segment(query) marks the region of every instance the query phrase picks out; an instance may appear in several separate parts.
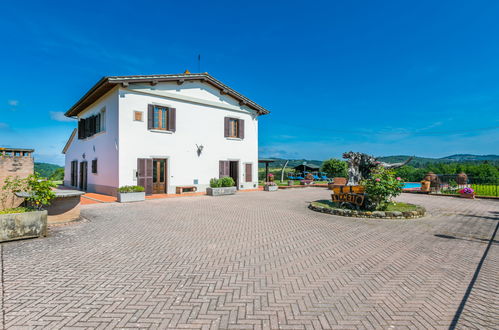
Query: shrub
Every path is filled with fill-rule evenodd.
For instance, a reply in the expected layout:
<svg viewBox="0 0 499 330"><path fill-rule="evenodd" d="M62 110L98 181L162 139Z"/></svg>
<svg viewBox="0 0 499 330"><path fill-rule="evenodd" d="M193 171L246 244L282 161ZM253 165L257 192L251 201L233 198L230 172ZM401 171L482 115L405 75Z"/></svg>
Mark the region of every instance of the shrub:
<svg viewBox="0 0 499 330"><path fill-rule="evenodd" d="M210 181L210 187L213 188L217 188L222 187L221 184L221 180L216 178L212 178Z"/></svg>
<svg viewBox="0 0 499 330"><path fill-rule="evenodd" d="M391 199L399 195L402 191L402 183L400 177L395 178L394 172L382 167L378 167L373 170L369 179L362 180L361 185L365 186L365 191L368 200L366 204L367 209L385 210L389 204Z"/></svg>
<svg viewBox="0 0 499 330"><path fill-rule="evenodd" d="M230 187L235 186L235 182L233 178L229 177L225 177L218 179L216 178L212 178L210 181L210 186L211 188Z"/></svg>
<svg viewBox="0 0 499 330"><path fill-rule="evenodd" d="M52 189L55 185L50 181L41 179L38 173L34 174L30 175L26 178L21 179L17 177L13 178L9 177L5 180L4 184L1 188L0 197L0 201L3 207L5 207L6 203L9 198L15 198L15 193L24 192L26 193L25 201L34 208L41 211L45 205L50 205L51 200L56 196Z"/></svg>
<svg viewBox="0 0 499 330"><path fill-rule="evenodd" d="M125 193L140 192L144 192L144 187L140 186L121 186L123 187L119 187L118 191L121 193Z"/></svg>
<svg viewBox="0 0 499 330"><path fill-rule="evenodd" d="M235 186L235 182L233 178L231 177L224 177L220 179L221 181L221 186L224 187L231 187Z"/></svg>
<svg viewBox="0 0 499 330"><path fill-rule="evenodd" d="M344 161L337 159L331 158L333 159L325 160L322 165L321 171L326 173L329 177L347 177L347 170L348 166L346 161Z"/></svg>
<svg viewBox="0 0 499 330"><path fill-rule="evenodd" d="M50 181L44 180L43 181L37 173L29 176L25 179L27 184L27 190L28 196L24 199L35 208L39 210L43 209L43 206L50 205L51 201L55 196L55 192L51 189L56 186Z"/></svg>
<svg viewBox="0 0 499 330"><path fill-rule="evenodd" d="M4 180L4 184L0 188L0 205L2 209L6 209L8 205L13 205L17 197L16 197L15 193L27 190L27 184L26 179L21 179L17 177L13 177L9 176Z"/></svg>

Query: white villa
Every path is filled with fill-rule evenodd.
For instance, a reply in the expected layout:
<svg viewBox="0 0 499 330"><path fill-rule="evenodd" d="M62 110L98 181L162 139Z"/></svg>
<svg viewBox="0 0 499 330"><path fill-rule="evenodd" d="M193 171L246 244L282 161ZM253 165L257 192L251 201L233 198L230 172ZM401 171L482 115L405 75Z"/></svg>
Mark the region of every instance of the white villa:
<svg viewBox="0 0 499 330"><path fill-rule="evenodd" d="M104 77L64 114L78 121L78 128L73 131L63 151L65 155L65 170L64 185L86 191L116 196L118 187L128 185L140 185L145 187L147 194L176 193L176 187L193 186L203 192L212 178L231 176L236 182L238 189L255 189L258 183L258 117L270 112L206 73L193 74L187 73L174 75L124 76Z"/></svg>

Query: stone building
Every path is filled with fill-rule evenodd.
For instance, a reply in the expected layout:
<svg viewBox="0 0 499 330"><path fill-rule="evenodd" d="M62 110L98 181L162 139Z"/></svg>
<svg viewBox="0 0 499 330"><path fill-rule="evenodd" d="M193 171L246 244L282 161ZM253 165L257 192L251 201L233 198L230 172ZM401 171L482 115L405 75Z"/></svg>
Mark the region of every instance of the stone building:
<svg viewBox="0 0 499 330"><path fill-rule="evenodd" d="M14 177L25 178L34 172L34 160L32 156L34 149L8 148L4 148L0 147L0 187L4 186L4 182L7 177ZM0 209L18 206L22 201L21 199L17 199L9 197L10 198L6 198L6 205L0 205Z"/></svg>

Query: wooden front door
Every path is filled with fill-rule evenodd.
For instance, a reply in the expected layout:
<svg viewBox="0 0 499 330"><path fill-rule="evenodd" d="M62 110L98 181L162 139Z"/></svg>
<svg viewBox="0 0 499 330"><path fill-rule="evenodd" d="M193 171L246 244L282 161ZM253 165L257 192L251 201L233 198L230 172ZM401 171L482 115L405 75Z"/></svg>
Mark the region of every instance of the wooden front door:
<svg viewBox="0 0 499 330"><path fill-rule="evenodd" d="M153 189L152 193L155 194L159 194L166 193L167 181L166 179L167 167L166 159L153 159Z"/></svg>

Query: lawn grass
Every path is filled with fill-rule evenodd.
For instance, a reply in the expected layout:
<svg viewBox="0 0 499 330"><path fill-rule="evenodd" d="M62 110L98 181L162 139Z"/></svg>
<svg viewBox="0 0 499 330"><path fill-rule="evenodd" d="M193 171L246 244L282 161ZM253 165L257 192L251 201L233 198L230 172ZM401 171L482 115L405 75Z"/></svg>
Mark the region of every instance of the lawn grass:
<svg viewBox="0 0 499 330"><path fill-rule="evenodd" d="M475 194L479 196L499 196L499 186L497 185L474 184L473 184L470 186L475 190Z"/></svg>
<svg viewBox="0 0 499 330"><path fill-rule="evenodd" d="M406 212L413 211L417 210L417 206L412 204L397 202L395 203L390 203L387 208L386 211L393 211Z"/></svg>
<svg viewBox="0 0 499 330"><path fill-rule="evenodd" d="M406 203L402 203L396 202L398 203L393 203L389 204L386 210L383 211L394 211L405 212L416 211L418 208L418 206L411 204ZM341 208L338 204L328 200L320 200L318 201L312 202L313 207L314 206L318 206L328 208Z"/></svg>
<svg viewBox="0 0 499 330"><path fill-rule="evenodd" d="M2 210L0 210L0 214L6 214L23 213L30 212L34 211L34 209L26 207L16 207L18 208L13 208Z"/></svg>

